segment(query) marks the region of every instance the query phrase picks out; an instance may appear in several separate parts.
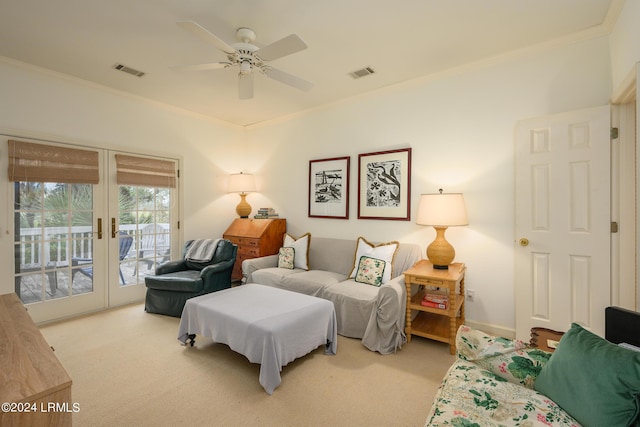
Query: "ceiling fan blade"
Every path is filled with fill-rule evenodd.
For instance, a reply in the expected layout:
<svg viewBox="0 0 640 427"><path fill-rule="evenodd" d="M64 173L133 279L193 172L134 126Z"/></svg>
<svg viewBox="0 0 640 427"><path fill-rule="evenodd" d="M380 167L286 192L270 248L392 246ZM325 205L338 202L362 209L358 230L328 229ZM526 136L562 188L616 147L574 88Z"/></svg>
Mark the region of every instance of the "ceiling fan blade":
<svg viewBox="0 0 640 427"><path fill-rule="evenodd" d="M239 73L238 75L238 79L239 99L253 99L253 89L254 85L253 82L254 78L252 73L245 74Z"/></svg>
<svg viewBox="0 0 640 427"><path fill-rule="evenodd" d="M232 63L224 62L218 62L214 63L199 64L189 65L185 65L173 66L169 67L180 71L195 71L212 70L224 68L229 67Z"/></svg>
<svg viewBox="0 0 640 427"><path fill-rule="evenodd" d="M233 54L236 50L224 41L207 30L195 22L191 21L178 21L176 24L182 28L190 32L198 37L204 41L214 46L220 50L227 54Z"/></svg>
<svg viewBox="0 0 640 427"><path fill-rule="evenodd" d="M270 67L266 69L265 68L264 73L269 77L280 82L304 91L308 91L314 86L313 83L307 81L278 69L272 68Z"/></svg>
<svg viewBox="0 0 640 427"><path fill-rule="evenodd" d="M265 61L269 61L301 51L307 48L307 46L296 34L292 34L258 50L253 53Z"/></svg>

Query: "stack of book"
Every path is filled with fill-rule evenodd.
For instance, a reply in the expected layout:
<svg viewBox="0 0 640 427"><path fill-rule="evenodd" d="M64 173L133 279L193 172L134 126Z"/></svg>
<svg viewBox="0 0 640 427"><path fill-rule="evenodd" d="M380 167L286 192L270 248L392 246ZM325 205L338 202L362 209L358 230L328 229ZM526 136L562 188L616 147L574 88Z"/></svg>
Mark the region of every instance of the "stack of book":
<svg viewBox="0 0 640 427"><path fill-rule="evenodd" d="M427 290L424 295L421 304L422 306L441 309L448 309L448 293L445 291L431 291Z"/></svg>
<svg viewBox="0 0 640 427"><path fill-rule="evenodd" d="M257 214L253 216L255 217L253 218L257 219L278 218L279 216L275 209L271 208L259 208Z"/></svg>

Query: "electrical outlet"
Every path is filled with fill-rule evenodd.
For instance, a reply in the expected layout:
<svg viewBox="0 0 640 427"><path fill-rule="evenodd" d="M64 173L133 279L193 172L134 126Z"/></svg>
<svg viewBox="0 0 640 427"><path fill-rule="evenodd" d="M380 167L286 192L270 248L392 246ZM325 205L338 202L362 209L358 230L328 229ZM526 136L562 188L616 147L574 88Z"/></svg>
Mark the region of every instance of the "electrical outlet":
<svg viewBox="0 0 640 427"><path fill-rule="evenodd" d="M468 289L466 292L466 297L467 301L472 302L474 302L475 296L475 290L471 289Z"/></svg>

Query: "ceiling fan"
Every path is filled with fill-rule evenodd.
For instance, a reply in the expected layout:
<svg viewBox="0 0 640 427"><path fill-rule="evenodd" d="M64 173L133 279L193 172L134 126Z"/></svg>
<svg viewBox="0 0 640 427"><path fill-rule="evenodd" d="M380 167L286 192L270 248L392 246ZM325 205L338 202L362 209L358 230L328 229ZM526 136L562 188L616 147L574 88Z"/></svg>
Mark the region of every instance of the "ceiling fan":
<svg viewBox="0 0 640 427"><path fill-rule="evenodd" d="M253 99L254 72L259 72L275 80L301 90L307 91L314 87L312 83L270 66L267 62L304 50L308 47L297 35L292 34L264 47L260 48L252 44L256 38L255 32L248 28L242 27L237 30L236 34L238 42L230 45L195 22L191 21L178 21L177 25L217 48L226 54L228 61L172 67L177 69L193 71L208 70L233 67L239 67L238 79L239 99Z"/></svg>

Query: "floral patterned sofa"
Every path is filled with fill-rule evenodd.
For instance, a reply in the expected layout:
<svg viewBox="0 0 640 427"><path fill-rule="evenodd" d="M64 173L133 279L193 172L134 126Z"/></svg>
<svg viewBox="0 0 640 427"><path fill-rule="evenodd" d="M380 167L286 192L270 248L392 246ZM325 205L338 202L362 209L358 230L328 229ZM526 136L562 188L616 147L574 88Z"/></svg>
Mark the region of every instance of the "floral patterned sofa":
<svg viewBox="0 0 640 427"><path fill-rule="evenodd" d="M601 338L573 323L571 330L564 335L553 354L529 346L521 341L495 337L463 325L459 328L456 339L458 355L456 360L445 376L428 415L425 426L491 427L496 426L640 426L640 353L624 349ZM548 395L556 396L553 401Z"/></svg>

